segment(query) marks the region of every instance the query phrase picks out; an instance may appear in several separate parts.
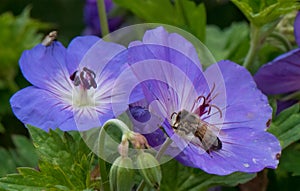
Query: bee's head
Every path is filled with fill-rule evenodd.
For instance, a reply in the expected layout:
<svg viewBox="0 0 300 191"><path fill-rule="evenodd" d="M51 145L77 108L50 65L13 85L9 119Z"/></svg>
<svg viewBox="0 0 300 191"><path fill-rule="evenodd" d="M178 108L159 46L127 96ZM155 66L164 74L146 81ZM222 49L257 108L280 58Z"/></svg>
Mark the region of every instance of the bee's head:
<svg viewBox="0 0 300 191"><path fill-rule="evenodd" d="M171 124L173 128L175 128L179 125L178 124L181 120L182 119L186 118L189 114L189 112L188 111L183 109L184 110L182 110L177 113L178 112L173 112L171 116Z"/></svg>

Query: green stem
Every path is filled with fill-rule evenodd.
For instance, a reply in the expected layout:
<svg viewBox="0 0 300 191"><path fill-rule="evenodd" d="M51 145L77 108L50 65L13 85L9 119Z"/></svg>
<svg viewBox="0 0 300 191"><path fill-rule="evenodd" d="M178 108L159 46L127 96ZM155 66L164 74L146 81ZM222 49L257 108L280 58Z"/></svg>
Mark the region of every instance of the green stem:
<svg viewBox="0 0 300 191"><path fill-rule="evenodd" d="M146 184L144 180L142 180L139 185L137 189L137 191L143 191L143 189L144 189Z"/></svg>
<svg viewBox="0 0 300 191"><path fill-rule="evenodd" d="M250 42L250 48L248 52L244 62L243 65L245 68L250 69L251 64L253 63L255 59L257 54L256 54L258 50L259 49L261 44L260 44L261 39L260 34L260 28L256 26L253 24L251 24L250 29L251 27Z"/></svg>
<svg viewBox="0 0 300 191"><path fill-rule="evenodd" d="M275 38L276 39L282 43L288 52L289 51L293 49L293 48L291 44L287 38L283 35L280 33L276 32L272 32L270 36L271 37Z"/></svg>
<svg viewBox="0 0 300 191"><path fill-rule="evenodd" d="M106 9L105 5L104 0L97 0L97 4L98 8L99 17L101 29L102 37L107 36L105 35L109 34L109 29L107 20Z"/></svg>
<svg viewBox="0 0 300 191"><path fill-rule="evenodd" d="M156 155L155 158L159 161L162 156L166 150L170 145L172 142L172 140L168 137L165 141Z"/></svg>
<svg viewBox="0 0 300 191"><path fill-rule="evenodd" d="M168 137L163 144L160 149L157 153L155 157L158 160L158 162L166 150L170 145L172 142L172 140ZM139 185L137 189L137 191L142 191L144 188L146 184L144 180L142 180Z"/></svg>
<svg viewBox="0 0 300 191"><path fill-rule="evenodd" d="M292 93L288 95L286 95L286 96L279 99L281 101L295 100L299 100L300 98L300 91L298 91L293 93Z"/></svg>
<svg viewBox="0 0 300 191"><path fill-rule="evenodd" d="M110 187L108 177L106 166L106 164L105 160L104 160L100 157L99 156L98 161L100 172L101 182L103 190L106 191L110 191ZM102 190L101 187L100 190Z"/></svg>
<svg viewBox="0 0 300 191"><path fill-rule="evenodd" d="M100 170L100 174L102 185L104 191L110 191L110 189L107 171L106 168L106 164L105 160L100 157L104 157L104 152L106 129L107 129L112 126L114 127L118 127L122 132L124 134L128 133L130 131L128 127L121 121L117 119L110 119L104 124L100 131L99 138L99 156L98 161ZM102 190L101 188L100 190Z"/></svg>

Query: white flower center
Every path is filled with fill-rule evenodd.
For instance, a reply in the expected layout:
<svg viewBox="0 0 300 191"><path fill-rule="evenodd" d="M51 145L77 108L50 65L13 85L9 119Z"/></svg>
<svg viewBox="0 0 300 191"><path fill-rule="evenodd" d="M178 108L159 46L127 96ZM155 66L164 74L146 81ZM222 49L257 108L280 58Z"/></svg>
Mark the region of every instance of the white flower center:
<svg viewBox="0 0 300 191"><path fill-rule="evenodd" d="M73 106L80 108L88 106L93 106L95 105L95 101L94 97L95 93L95 89L97 88L97 84L95 80L96 76L96 74L91 70L85 67L80 72L78 71L74 72L74 74L70 77L75 87L73 89Z"/></svg>
<svg viewBox="0 0 300 191"><path fill-rule="evenodd" d="M89 106L94 106L95 104L94 94L95 90L90 89L90 90L85 89L79 86L80 87L74 87L73 92L73 106L79 108Z"/></svg>

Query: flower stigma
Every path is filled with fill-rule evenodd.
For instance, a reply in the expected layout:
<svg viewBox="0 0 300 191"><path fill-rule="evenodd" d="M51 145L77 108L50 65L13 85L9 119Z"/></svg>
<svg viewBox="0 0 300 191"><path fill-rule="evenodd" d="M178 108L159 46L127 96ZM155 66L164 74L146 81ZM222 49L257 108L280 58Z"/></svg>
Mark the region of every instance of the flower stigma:
<svg viewBox="0 0 300 191"><path fill-rule="evenodd" d="M199 107L193 112L201 116L205 114L210 115L212 108L215 108L219 113L221 119L222 117L222 113L221 109L217 106L211 103L215 97L216 98L218 95L219 94L212 95L215 89L215 84L213 84L212 90L210 92L206 97L202 95L197 98L193 106L192 110L193 110L197 102L199 103L201 99L203 100ZM206 109L207 107L207 111Z"/></svg>

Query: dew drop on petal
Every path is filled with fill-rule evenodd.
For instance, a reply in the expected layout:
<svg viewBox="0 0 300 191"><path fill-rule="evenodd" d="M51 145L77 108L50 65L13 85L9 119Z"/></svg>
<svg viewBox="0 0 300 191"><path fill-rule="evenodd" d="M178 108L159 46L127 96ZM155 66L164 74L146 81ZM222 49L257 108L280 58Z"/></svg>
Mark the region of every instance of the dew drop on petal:
<svg viewBox="0 0 300 191"><path fill-rule="evenodd" d="M257 163L257 159L254 158L252 159L253 163L257 164L255 163Z"/></svg>
<svg viewBox="0 0 300 191"><path fill-rule="evenodd" d="M244 167L248 168L250 165L247 163L242 164L244 165Z"/></svg>

